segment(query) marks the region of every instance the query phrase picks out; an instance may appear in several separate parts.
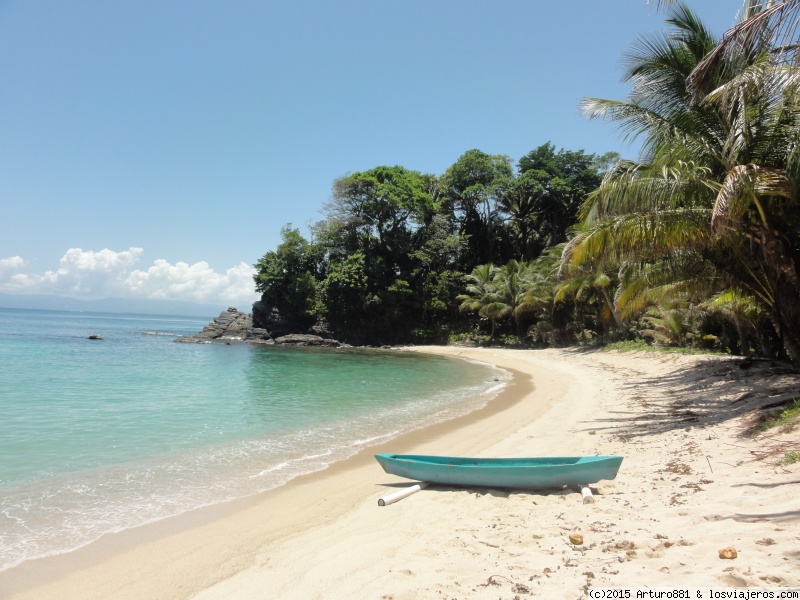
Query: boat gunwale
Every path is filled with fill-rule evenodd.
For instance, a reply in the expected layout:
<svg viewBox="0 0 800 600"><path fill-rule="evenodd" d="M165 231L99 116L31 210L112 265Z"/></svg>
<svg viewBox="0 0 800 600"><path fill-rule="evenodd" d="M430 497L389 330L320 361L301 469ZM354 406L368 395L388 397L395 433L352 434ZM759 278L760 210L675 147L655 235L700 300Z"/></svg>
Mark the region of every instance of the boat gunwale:
<svg viewBox="0 0 800 600"><path fill-rule="evenodd" d="M466 468L471 467L514 468L528 467L532 468L559 467L574 467L596 463L619 460L621 462L624 457L617 455L565 456L541 457L500 457L496 458L482 457L458 457L431 455L409 455L383 453L374 455L379 464L383 460L412 464Z"/></svg>

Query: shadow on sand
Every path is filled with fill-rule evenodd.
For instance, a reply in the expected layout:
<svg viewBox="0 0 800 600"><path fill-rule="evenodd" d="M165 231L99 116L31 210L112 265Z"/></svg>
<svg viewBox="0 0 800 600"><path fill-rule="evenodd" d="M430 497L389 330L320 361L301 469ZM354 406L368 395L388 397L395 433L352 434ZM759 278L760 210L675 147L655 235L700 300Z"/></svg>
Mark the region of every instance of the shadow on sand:
<svg viewBox="0 0 800 600"><path fill-rule="evenodd" d="M607 427L597 427L597 420L591 428L611 431L623 439L655 435L672 431L718 424L750 412L788 402L800 396L800 372L785 363L767 360L746 361L720 357L700 362L689 367L677 367L669 375L658 377L636 377L636 382L619 386L639 404L636 410L620 410L612 412L614 416L605 420Z"/></svg>

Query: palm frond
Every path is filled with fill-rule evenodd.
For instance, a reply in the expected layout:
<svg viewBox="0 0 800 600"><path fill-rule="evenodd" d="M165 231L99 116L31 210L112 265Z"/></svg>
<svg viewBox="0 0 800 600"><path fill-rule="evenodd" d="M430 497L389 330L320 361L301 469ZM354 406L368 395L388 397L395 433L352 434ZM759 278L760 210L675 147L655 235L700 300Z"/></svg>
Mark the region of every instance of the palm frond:
<svg viewBox="0 0 800 600"><path fill-rule="evenodd" d="M720 43L697 65L688 78L689 87L701 95L718 72L726 67L726 61L730 62L731 57L741 53L743 49L759 46L769 48L785 64L794 64L797 51L798 27L800 23L800 0L785 0L779 2L761 3L752 3L750 11L745 13L745 19L725 33Z"/></svg>
<svg viewBox="0 0 800 600"><path fill-rule="evenodd" d="M717 233L724 228L734 228L739 227L750 209L754 208L758 213L762 228L769 228L768 218L764 208L762 199L766 196L790 198L792 193L791 183L785 173L779 170L749 164L737 166L730 170L721 187L715 203L711 218L711 230Z"/></svg>

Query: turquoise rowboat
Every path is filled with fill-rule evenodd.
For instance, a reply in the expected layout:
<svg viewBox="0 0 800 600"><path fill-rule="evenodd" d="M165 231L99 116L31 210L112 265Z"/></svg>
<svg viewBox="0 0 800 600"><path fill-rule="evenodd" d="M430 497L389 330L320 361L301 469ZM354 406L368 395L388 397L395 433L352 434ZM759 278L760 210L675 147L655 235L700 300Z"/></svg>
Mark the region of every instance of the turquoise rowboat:
<svg viewBox="0 0 800 600"><path fill-rule="evenodd" d="M387 473L419 481L449 485L525 489L541 489L573 485L584 486L603 480L610 480L615 478L624 457L616 456L553 457L521 458L470 458L416 455L376 454L375 458Z"/></svg>

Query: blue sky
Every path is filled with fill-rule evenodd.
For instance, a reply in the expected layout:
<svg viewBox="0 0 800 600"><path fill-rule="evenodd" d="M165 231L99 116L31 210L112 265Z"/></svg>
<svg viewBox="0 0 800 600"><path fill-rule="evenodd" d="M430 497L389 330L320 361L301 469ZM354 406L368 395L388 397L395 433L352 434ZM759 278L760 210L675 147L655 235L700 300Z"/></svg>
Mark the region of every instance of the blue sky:
<svg viewBox="0 0 800 600"><path fill-rule="evenodd" d="M252 289L252 263L280 242L280 228L290 222L307 234L307 224L318 220L334 178L380 165L395 165L440 175L468 148L509 155L514 161L548 140L558 148L634 156L637 149L624 145L610 125L583 119L577 109L581 96L624 98L627 90L620 82L621 56L641 34L662 30L666 14L645 0L552 2L447 0L298 2L214 1L0 0L0 293L44 293L86 298L118 297L170 299L246 306L257 297ZM717 35L734 24L741 3L730 0L698 0L689 3Z"/></svg>

